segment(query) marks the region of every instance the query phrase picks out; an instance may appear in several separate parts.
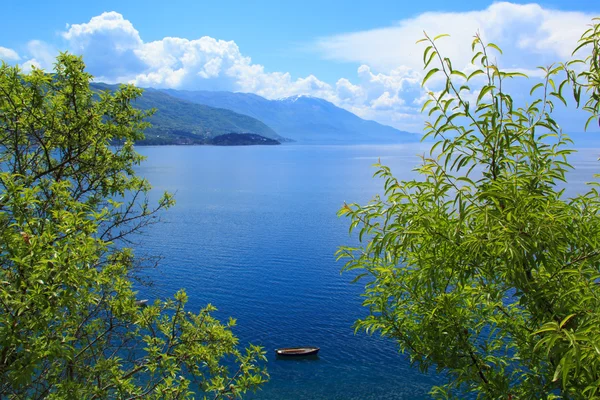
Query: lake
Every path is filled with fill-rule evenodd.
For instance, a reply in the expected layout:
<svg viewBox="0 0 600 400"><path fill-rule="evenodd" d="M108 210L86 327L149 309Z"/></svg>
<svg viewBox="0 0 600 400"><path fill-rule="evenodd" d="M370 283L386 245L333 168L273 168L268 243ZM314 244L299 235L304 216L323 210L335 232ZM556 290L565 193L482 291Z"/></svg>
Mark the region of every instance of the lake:
<svg viewBox="0 0 600 400"><path fill-rule="evenodd" d="M197 311L209 302L219 309L215 315L224 321L233 316L239 324L233 329L243 343L261 344L267 350L270 381L252 399L426 399L431 386L440 381L433 370L429 375L419 373L389 340L354 332L353 322L367 313L361 306L362 284L351 284L352 274L340 274L341 263L335 261L334 254L338 246L357 243L348 233L348 220L335 216L344 201L365 203L382 190L382 182L371 177L375 170L372 166L379 159L390 167L397 177L407 179L415 175L412 171L430 144L412 144L387 146L305 146L299 145L236 147L192 146L138 147L138 151L149 158L139 169L139 174L149 179L156 197L165 190L175 193L177 205L162 215L164 222L147 230L136 249L137 254L147 253L164 257L158 268L146 272L155 284L150 288L143 288L142 298L172 296L180 287L187 290L190 310ZM580 192L598 169L598 149L586 148L571 159L576 168L571 174L567 190L572 193ZM279 360L274 357L274 348L313 344L321 348L318 360Z"/></svg>

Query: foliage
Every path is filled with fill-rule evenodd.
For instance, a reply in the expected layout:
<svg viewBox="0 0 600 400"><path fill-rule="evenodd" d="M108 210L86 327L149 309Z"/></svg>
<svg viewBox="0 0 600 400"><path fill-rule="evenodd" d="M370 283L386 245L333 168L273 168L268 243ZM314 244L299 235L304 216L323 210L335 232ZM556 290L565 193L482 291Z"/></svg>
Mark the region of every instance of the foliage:
<svg viewBox="0 0 600 400"><path fill-rule="evenodd" d="M135 261L131 250L124 247L130 235L156 220L157 212L174 204L171 196L166 193L154 207L146 200L150 184L135 175L133 168L143 160L133 149L134 141L142 139L148 113L135 109L132 104L142 90L124 85L113 93L94 94L89 85L92 77L86 73L82 59L61 53L51 75L35 69L29 74L22 74L17 67L2 65L0 71L0 398L190 398L196 394L219 398L234 398L264 382L267 374L260 365L265 353L253 345L244 351L238 350L238 341L231 331L234 321L223 325L211 315L215 308L209 305L196 314L185 310L187 296L182 290L172 300L162 301L143 307L137 300L132 284Z"/></svg>
<svg viewBox="0 0 600 400"><path fill-rule="evenodd" d="M446 84L439 93L432 93L423 108L433 121L426 123L426 135L437 139L428 156L423 156L419 179L404 181L395 178L388 167L378 164L376 175L384 179L385 196L375 198L367 205L344 205L339 214L351 218L351 231L358 228L363 247L357 248L342 247L337 256L347 260L344 270L359 270L361 279L366 279L364 306L370 310L368 317L358 321L356 327L395 339L401 348L422 371L434 367L447 376L447 384L433 388L432 395L442 398L473 396L480 398L600 398L600 197L595 183L586 194L567 199L560 187L565 187L571 142L551 116L556 102L567 104L563 92L572 87L576 102L592 113L591 120L598 119L600 90L599 59L600 24L598 20L580 41L583 48L591 54L587 59L544 68L545 79L531 88L532 103L519 108L505 89L507 80L520 78L522 74L502 71L492 61L492 53L501 49L476 37L472 44L474 71L468 74L452 68L452 62L438 51L437 41L444 35L424 38L425 80L442 77ZM469 85L481 87L472 94Z"/></svg>
<svg viewBox="0 0 600 400"><path fill-rule="evenodd" d="M588 111L591 115L586 123L586 127L600 115L600 18L595 18L594 23L582 36L580 41L573 53L574 54L583 49L591 50L589 55L583 60L576 59L568 63L565 67L568 77L568 81L572 84L574 97L578 105L582 102L581 94L584 89L584 94L588 96L583 106L584 110ZM574 68L582 67L581 72L576 72ZM600 125L600 118L597 123Z"/></svg>

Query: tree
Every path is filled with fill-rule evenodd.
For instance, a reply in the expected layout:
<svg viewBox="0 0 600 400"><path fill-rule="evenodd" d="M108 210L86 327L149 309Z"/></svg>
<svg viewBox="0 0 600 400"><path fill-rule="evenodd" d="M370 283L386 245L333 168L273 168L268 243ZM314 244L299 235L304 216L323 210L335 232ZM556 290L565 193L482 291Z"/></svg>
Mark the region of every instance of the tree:
<svg viewBox="0 0 600 400"><path fill-rule="evenodd" d="M600 398L600 199L596 183L589 186L588 193L569 199L559 187L569 169L570 140L552 117L554 102L567 103L563 92L572 89L575 101L593 114L588 122L597 120L600 109L600 23L599 19L582 37L579 48L589 52L588 58L545 68L546 79L532 87L533 102L519 108L505 89L507 80L522 79L522 74L502 71L492 61L492 53L501 49L476 35L473 44L475 70L468 75L452 67L451 60L439 53L437 41L447 34L432 38L426 35L424 57L426 72L423 84L435 74L446 82L440 93L431 93L423 108L433 122L426 122L425 135L436 139L428 156L423 156L418 179L403 181L395 178L388 167L378 164L375 175L384 179L384 196L375 198L367 205L344 205L339 214L351 218L350 230L358 229L361 248L342 247L337 257L347 260L343 270L358 270L358 279L366 280L364 305L370 314L357 322L357 328L391 337L422 371L434 367L448 378L446 384L432 389L433 396L445 398L477 394L477 398ZM481 87L472 92L469 85Z"/></svg>
<svg viewBox="0 0 600 400"><path fill-rule="evenodd" d="M195 314L185 310L186 294L182 290L171 300L159 301L144 307L137 301L132 282L136 262L131 249L125 247L131 234L156 221L157 212L174 204L172 197L166 193L155 206L151 206L146 196L150 188L148 182L134 174L134 167L143 160L134 150L133 143L143 137L144 119L150 114L136 109L131 105L142 91L127 84L115 92L93 93L89 86L92 76L85 72L82 58L62 53L57 59L53 75L34 68L30 74L22 74L18 68L2 64L0 71L0 397L20 399L53 398L186 398L201 395L217 398L236 398L248 390L255 390L268 377L260 361L265 359L263 350L255 345L241 351L231 329L235 321L223 324L212 316L214 308L210 305Z"/></svg>

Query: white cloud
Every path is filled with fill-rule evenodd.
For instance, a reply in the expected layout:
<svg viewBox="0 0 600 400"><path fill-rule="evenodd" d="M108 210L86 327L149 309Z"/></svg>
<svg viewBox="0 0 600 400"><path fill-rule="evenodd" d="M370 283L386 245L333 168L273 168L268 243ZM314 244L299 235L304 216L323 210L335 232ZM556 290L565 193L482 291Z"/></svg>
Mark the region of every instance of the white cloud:
<svg viewBox="0 0 600 400"><path fill-rule="evenodd" d="M0 46L0 61L4 60L4 61L8 62L9 61L16 61L20 59L21 58L18 54L17 52L12 49Z"/></svg>
<svg viewBox="0 0 600 400"><path fill-rule="evenodd" d="M404 105L404 100L399 97L395 94L391 96L390 92L386 91L379 97L371 102L372 107L376 110L393 110L397 106Z"/></svg>
<svg viewBox="0 0 600 400"><path fill-rule="evenodd" d="M21 65L23 72L27 73L31 72L31 71L34 67L38 69L43 69L43 68L40 62L34 58L32 58Z"/></svg>
<svg viewBox="0 0 600 400"><path fill-rule="evenodd" d="M404 103L397 95L408 85L418 83L420 76L409 68L401 67L388 74L374 74L368 66L360 66L357 77L361 83L357 85L342 77L335 85L331 85L311 75L294 79L288 72L267 72L264 66L252 62L251 58L243 54L235 42L215 39L207 36L192 40L184 38L168 37L152 42L143 42L139 33L130 22L117 12L108 12L92 18L88 23L69 25L63 35L71 51L83 55L89 70L100 80L111 82L129 81L144 86L195 89L214 89L252 92L270 98L277 98L302 94L308 94L351 107L367 106L374 100L381 98L376 104L382 108L385 102L390 106ZM380 97L386 93L388 97Z"/></svg>
<svg viewBox="0 0 600 400"><path fill-rule="evenodd" d="M361 65L357 70L357 84L353 84L346 78L339 79L335 87L332 102L364 118L376 120L382 123L398 127L405 130L420 131L422 127L422 117L413 118L408 116L412 114L418 114L418 106L412 104L413 98L422 94L423 90L420 85L421 79L420 73L410 68L401 66L385 74L380 72L376 74L368 65Z"/></svg>
<svg viewBox="0 0 600 400"><path fill-rule="evenodd" d="M415 44L425 30L430 34L449 33L452 37L438 42L442 53L452 59L454 68L469 72L476 68L470 63L472 55L470 45L474 34L479 31L484 38L501 46L505 53L499 60L501 67L539 77L541 73L534 67L568 58L579 36L590 22L592 15L548 9L536 4L521 5L503 2L493 4L483 10L457 13L430 12L397 22L393 26L367 31L347 33L317 40L315 47L325 58L359 64L354 77L341 77L333 84L321 80L316 76L294 77L288 72L271 72L242 52L236 43L206 36L195 39L169 37L146 43L132 23L116 12L106 12L85 23L68 25L62 35L68 50L83 55L88 69L98 80L110 83L131 82L143 87L219 90L250 92L272 99L296 95L310 95L323 98L364 118L371 119L406 130L421 131L423 118L418 112L428 90L438 91L443 80L439 77L429 80L426 88L421 88L423 47ZM28 43L28 58L23 67L50 68L56 52L53 48L38 41ZM0 55L13 50L0 48ZM477 87L470 94L476 95Z"/></svg>
<svg viewBox="0 0 600 400"><path fill-rule="evenodd" d="M134 76L133 81L141 85L149 85L159 87L183 87L193 88L199 83L204 82L211 86L225 85L228 79L223 73L238 63L249 63L241 54L236 44L232 41L217 40L210 37L204 37L194 40L179 38L167 37L161 40L142 44L135 50L135 54L148 68Z"/></svg>
<svg viewBox="0 0 600 400"><path fill-rule="evenodd" d="M72 53L84 55L84 60L90 72L96 76L98 80L113 82L129 81L138 73L148 68L136 53L144 45L139 33L133 26L132 23L116 12L106 12L94 17L87 23L68 25L66 32L62 32L62 36L67 42L68 48Z"/></svg>
<svg viewBox="0 0 600 400"><path fill-rule="evenodd" d="M29 72L32 67L48 70L51 69L55 61L58 51L50 45L40 40L32 40L27 43L28 53L31 58L22 64L22 68L25 72Z"/></svg>
<svg viewBox="0 0 600 400"><path fill-rule="evenodd" d="M431 37L445 32L452 36L438 42L444 54L452 59L455 65L462 69L468 64L472 56L470 46L476 32L480 33L484 40L496 43L506 52L502 60L504 67L534 68L546 62L562 61L568 58L578 39L595 15L578 12L570 12L548 9L536 4L527 4L523 5L504 2L498 2L483 10L457 13L427 12L412 18L400 21L393 26L372 30L341 34L320 39L316 44L323 57L334 60L363 63L384 71L393 69L401 65L419 70L423 67L422 54L423 46L415 46L416 41L422 38L425 30Z"/></svg>
<svg viewBox="0 0 600 400"><path fill-rule="evenodd" d="M102 41L102 45L109 43L118 51L122 53L128 50L135 49L143 43L138 32L128 20L124 19L122 15L116 12L106 12L98 16L93 17L88 23L67 25L67 31L61 35L68 40L74 49L83 50L88 48L96 42Z"/></svg>
<svg viewBox="0 0 600 400"><path fill-rule="evenodd" d="M415 43L424 36L424 30L432 37L446 32L452 37L442 39L436 43L444 56L452 60L454 68L468 72L476 68L471 63L471 44L477 31L486 42L493 42L503 49L504 55L493 54L493 58L506 71L521 72L537 79L545 74L536 67L569 59L578 40L595 15L578 12L569 12L545 8L537 4L526 4L522 5L499 1L482 10L466 12L428 12L398 22L392 26L365 31L346 33L319 39L315 43L315 47L324 59L363 64L358 70L360 84L354 91L354 104L340 95L338 102L359 115L407 129L411 126L411 120L424 120L418 113L418 108L428 96L427 91L438 91L443 77L439 75L429 80L426 88L420 89L419 84L423 77L423 63L422 52L426 46ZM479 89L475 86L468 96L476 98ZM517 86L515 91L524 90L520 97L524 98L527 91Z"/></svg>

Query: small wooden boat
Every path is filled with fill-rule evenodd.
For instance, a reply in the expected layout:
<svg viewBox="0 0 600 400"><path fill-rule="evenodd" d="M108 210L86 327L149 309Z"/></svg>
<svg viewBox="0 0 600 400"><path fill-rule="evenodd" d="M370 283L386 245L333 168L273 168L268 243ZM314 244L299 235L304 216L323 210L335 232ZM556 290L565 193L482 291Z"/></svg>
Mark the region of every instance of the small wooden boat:
<svg viewBox="0 0 600 400"><path fill-rule="evenodd" d="M277 356L290 357L296 357L316 355L321 348L315 347L291 347L289 348L280 348L275 350Z"/></svg>
<svg viewBox="0 0 600 400"><path fill-rule="evenodd" d="M134 303L139 307L146 307L148 304L148 299L144 299L142 300L138 300Z"/></svg>

